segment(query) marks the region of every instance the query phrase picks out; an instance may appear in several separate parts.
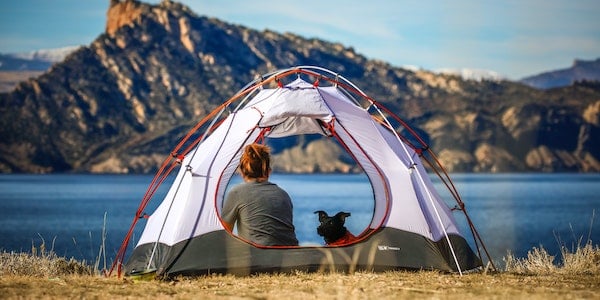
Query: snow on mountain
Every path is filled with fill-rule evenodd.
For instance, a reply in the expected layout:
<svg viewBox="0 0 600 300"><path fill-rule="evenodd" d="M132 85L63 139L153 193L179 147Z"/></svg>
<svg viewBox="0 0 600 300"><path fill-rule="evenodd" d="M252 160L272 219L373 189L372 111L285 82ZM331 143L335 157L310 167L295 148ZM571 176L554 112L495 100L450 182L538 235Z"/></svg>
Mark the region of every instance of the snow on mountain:
<svg viewBox="0 0 600 300"><path fill-rule="evenodd" d="M53 63L62 61L66 56L76 50L82 46L66 46L66 47L51 49L45 49L37 50L29 52L16 53L6 54L12 57L27 60L33 60L51 62Z"/></svg>
<svg viewBox="0 0 600 300"><path fill-rule="evenodd" d="M463 68L459 69L447 68L436 69L434 72L440 74L458 75L459 76L466 80L474 80L478 81L487 80L498 81L507 79L506 77L494 71L481 69L477 69Z"/></svg>
<svg viewBox="0 0 600 300"><path fill-rule="evenodd" d="M507 77L497 72L489 70L481 69L463 68L459 69L453 68L440 68L432 71L431 72L439 74L455 75L460 77L466 80L473 80L477 81L488 80L498 81L503 80L507 80ZM403 65L402 68L415 72L426 70L419 66L415 65Z"/></svg>

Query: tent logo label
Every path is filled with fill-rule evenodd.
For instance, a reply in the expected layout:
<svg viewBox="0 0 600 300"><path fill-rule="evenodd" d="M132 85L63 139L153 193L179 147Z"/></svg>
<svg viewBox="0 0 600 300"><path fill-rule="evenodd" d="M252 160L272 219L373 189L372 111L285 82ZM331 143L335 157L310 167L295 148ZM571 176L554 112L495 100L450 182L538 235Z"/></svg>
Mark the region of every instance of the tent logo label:
<svg viewBox="0 0 600 300"><path fill-rule="evenodd" d="M402 249L398 247L389 246L385 245L378 245L378 250L383 251L391 251L391 250L395 251L399 251Z"/></svg>

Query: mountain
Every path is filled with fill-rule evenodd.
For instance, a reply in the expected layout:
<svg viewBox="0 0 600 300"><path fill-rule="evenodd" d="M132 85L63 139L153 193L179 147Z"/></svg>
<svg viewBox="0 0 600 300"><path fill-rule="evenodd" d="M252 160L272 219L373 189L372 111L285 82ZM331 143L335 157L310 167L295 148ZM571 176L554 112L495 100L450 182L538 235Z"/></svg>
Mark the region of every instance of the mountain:
<svg viewBox="0 0 600 300"><path fill-rule="evenodd" d="M79 48L38 77L21 83L12 92L0 94L0 172L92 172L129 173L152 172L190 127L258 75L296 65L317 65L338 72L409 122L429 143L449 172L479 172L564 171L581 172L600 171L600 85L593 82L578 82L567 87L545 91L504 80L465 80L458 76L396 67L378 60L369 60L351 47L316 39L309 39L290 33L259 31L196 14L184 5L167 0L155 6L130 0L122 1L113 0L108 8L106 30L89 45ZM273 145L274 171L315 172L346 172L352 160L329 141L311 136L302 136L278 141Z"/></svg>
<svg viewBox="0 0 600 300"><path fill-rule="evenodd" d="M54 49L46 49L28 52L5 54L0 54L0 71L46 71L53 64L61 61L68 55L80 47L81 46L70 46Z"/></svg>
<svg viewBox="0 0 600 300"><path fill-rule="evenodd" d="M8 54L0 54L0 71L44 71L48 69L52 64L52 62L44 60L18 57L13 55Z"/></svg>
<svg viewBox="0 0 600 300"><path fill-rule="evenodd" d="M11 55L0 54L0 93L12 91L18 83L38 76L48 69L52 64L51 62L34 59L21 58Z"/></svg>
<svg viewBox="0 0 600 300"><path fill-rule="evenodd" d="M62 61L68 55L76 50L82 46L68 46L64 47L51 49L43 49L27 52L15 53L4 55L13 58L18 59L33 61L50 63L54 63Z"/></svg>
<svg viewBox="0 0 600 300"><path fill-rule="evenodd" d="M536 75L527 77L520 80L520 82L533 87L541 89L545 89L568 86L578 81L600 81L600 58L590 61L580 60L575 60L573 64L570 68L546 72Z"/></svg>
<svg viewBox="0 0 600 300"><path fill-rule="evenodd" d="M12 91L17 85L19 83L38 76L50 67L52 63L45 61L27 59L19 58L9 55L0 54L0 93Z"/></svg>
<svg viewBox="0 0 600 300"><path fill-rule="evenodd" d="M80 46L71 46L55 49L48 49L40 50L24 53L0 54L0 93L12 91L18 83L38 76L49 69L54 63L62 61L66 56L78 48Z"/></svg>

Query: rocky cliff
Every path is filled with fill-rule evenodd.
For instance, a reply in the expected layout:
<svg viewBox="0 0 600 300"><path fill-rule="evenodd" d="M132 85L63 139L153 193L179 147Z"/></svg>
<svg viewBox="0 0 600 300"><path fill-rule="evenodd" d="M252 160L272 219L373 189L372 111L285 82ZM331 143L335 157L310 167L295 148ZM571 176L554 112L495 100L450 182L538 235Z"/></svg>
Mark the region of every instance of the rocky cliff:
<svg viewBox="0 0 600 300"><path fill-rule="evenodd" d="M338 72L357 84L362 90L403 117L425 137L448 170L458 172L571 171L583 172L600 171L600 83L582 82L563 88L544 91L507 81L471 81L448 75L438 75L425 71L412 72L377 60L369 60L348 46L315 39L308 39L289 33L258 31L196 14L179 3L168 1L153 5L132 1L112 1L108 6L106 30L91 45L78 49L41 76L19 84L14 91L0 95L0 172L106 172L117 173L152 172L189 127L259 74L296 65L318 65ZM305 172L351 172L356 169L351 159L330 141L313 137L298 137L277 142L274 146L276 171Z"/></svg>

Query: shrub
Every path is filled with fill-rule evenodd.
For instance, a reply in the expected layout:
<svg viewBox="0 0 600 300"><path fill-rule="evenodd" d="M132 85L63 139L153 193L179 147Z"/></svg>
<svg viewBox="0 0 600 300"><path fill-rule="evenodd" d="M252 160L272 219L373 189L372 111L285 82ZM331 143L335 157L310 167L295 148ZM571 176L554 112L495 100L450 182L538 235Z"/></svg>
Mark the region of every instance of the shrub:
<svg viewBox="0 0 600 300"><path fill-rule="evenodd" d="M518 259L510 251L504 259L505 263L505 271L520 274L532 274L539 275L556 273L569 274L600 274L600 249L598 245L594 246L590 241L582 247L578 246L573 252L565 247L561 247L561 256L562 260L555 264L555 257L548 254L546 250L542 247L538 248L535 247L529 251L526 258Z"/></svg>
<svg viewBox="0 0 600 300"><path fill-rule="evenodd" d="M45 243L43 241L39 249L32 245L32 253L26 253L4 252L0 253L0 276L16 275L25 276L49 276L72 275L90 275L94 274L93 268L85 263L85 261L81 262L71 258L68 260L63 257L58 257L52 250L46 251Z"/></svg>
<svg viewBox="0 0 600 300"><path fill-rule="evenodd" d="M562 264L562 271L571 274L600 274L600 249L597 245L593 246L591 242L587 242L584 247L579 247L573 252L568 251L565 247L560 248L563 261Z"/></svg>

